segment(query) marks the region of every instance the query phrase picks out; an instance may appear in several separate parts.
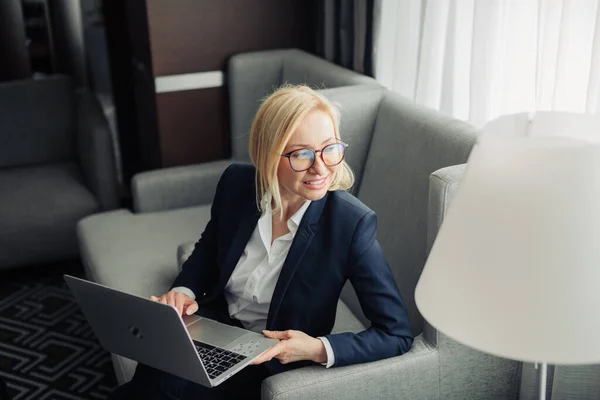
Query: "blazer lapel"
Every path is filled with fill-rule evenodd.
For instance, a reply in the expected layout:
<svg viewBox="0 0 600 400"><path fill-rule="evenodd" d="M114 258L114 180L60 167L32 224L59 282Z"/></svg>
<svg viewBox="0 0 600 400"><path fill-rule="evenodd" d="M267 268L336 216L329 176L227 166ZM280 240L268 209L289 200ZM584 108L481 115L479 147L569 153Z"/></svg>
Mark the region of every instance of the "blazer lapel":
<svg viewBox="0 0 600 400"><path fill-rule="evenodd" d="M295 236L281 271L272 297L267 320L266 329L271 329L272 325L275 320L287 289L299 265L314 236L316 230L316 226L323 210L328 194L325 197L317 201L312 202L306 211Z"/></svg>
<svg viewBox="0 0 600 400"><path fill-rule="evenodd" d="M237 231L235 231L231 245L225 259L222 270L220 274L220 287L224 288L240 258L254 230L261 215L255 204L244 214L239 223Z"/></svg>

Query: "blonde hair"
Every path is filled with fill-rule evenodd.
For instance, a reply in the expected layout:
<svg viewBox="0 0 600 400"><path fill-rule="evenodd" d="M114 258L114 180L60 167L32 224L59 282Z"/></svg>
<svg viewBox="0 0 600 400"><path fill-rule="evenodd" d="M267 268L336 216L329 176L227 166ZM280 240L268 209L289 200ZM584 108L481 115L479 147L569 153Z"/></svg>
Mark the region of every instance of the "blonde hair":
<svg viewBox="0 0 600 400"><path fill-rule="evenodd" d="M282 219L284 217L277 173L279 164L282 160L281 154L300 122L311 112L317 110L324 112L330 116L332 120L336 139L341 141L339 129L340 112L338 108L322 95L305 85L286 85L281 87L264 99L252 122L249 140L249 156L256 169L256 198L259 209L264 213L265 207L264 200L270 198L274 203L273 212L279 212ZM354 174L344 159L335 171L329 191L348 190L354 183Z"/></svg>

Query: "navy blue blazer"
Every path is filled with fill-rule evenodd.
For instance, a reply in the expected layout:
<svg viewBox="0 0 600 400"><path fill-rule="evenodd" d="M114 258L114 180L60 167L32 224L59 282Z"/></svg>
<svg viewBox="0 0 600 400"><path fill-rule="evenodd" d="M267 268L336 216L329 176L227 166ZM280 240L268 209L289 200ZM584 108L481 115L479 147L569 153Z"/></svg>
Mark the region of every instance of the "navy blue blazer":
<svg viewBox="0 0 600 400"><path fill-rule="evenodd" d="M313 337L327 336L335 356L335 367L372 361L403 354L410 349L413 339L409 325L407 312L391 271L377 240L377 223L375 213L348 192L340 190L330 192L322 199L311 203L304 215L283 266L272 297L266 326L266 330L300 330ZM201 307L218 298L222 293L257 224L260 215L256 203L254 166L234 163L223 174L219 182L211 211L211 218L195 248L172 286L186 286L194 292ZM342 289L348 278L353 285L365 315L371 322L371 327L357 334L351 333L330 334L335 321L337 303ZM267 365L274 373L306 365L311 362L300 362L283 365L274 359Z"/></svg>

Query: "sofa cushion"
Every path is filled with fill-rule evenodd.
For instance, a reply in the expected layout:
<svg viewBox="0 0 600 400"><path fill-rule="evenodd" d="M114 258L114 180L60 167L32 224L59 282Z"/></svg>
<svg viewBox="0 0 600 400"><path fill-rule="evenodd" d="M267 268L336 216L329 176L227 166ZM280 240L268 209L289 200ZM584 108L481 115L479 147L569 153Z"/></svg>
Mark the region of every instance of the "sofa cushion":
<svg viewBox="0 0 600 400"><path fill-rule="evenodd" d="M40 166L0 169L0 230L0 268L13 267L26 264L64 259L77 256L78 251L75 230L76 223L85 216L98 211L99 207L94 197L82 183L82 178L75 163L60 163Z"/></svg>
<svg viewBox="0 0 600 400"><path fill-rule="evenodd" d="M167 291L178 273L177 252L179 244L193 241L199 238L210 218L210 205L152 213L133 214L128 210L122 209L90 216L82 220L76 227L87 277L92 280L101 284L141 296L159 295Z"/></svg>

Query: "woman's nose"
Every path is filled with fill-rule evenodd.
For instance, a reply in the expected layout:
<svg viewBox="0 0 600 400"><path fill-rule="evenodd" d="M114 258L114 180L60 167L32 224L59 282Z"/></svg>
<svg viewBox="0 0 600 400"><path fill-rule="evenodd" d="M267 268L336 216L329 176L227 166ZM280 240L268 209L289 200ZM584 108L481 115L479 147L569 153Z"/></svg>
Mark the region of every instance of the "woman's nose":
<svg viewBox="0 0 600 400"><path fill-rule="evenodd" d="M322 159L318 153L316 156L315 162L311 168L313 174L320 175L324 175L326 172L326 167Z"/></svg>

